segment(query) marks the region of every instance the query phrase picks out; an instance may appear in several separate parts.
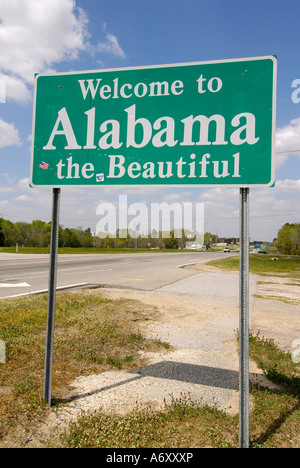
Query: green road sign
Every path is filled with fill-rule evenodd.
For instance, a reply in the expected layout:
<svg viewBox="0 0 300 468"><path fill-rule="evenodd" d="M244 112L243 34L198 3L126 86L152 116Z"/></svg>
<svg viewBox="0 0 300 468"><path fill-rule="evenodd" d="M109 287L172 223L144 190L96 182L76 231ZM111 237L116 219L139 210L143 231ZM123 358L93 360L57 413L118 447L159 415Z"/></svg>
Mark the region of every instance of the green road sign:
<svg viewBox="0 0 300 468"><path fill-rule="evenodd" d="M99 186L110 185L129 186L138 185L179 186L271 186L274 182L274 156L276 80L277 60L272 56L207 62L51 74L38 74L35 78L35 89L31 169L31 186L49 186L53 187L95 185Z"/></svg>

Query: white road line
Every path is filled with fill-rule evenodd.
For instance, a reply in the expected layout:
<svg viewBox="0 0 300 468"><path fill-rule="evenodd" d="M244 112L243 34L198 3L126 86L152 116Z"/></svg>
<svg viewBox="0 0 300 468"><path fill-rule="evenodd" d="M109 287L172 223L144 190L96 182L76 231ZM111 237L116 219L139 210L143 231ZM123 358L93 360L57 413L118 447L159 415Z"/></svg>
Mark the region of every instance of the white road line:
<svg viewBox="0 0 300 468"><path fill-rule="evenodd" d="M82 270L84 269L91 268L91 266L87 266L89 267L85 267L69 268L58 268L58 273L62 273L66 271ZM89 270L95 272L96 269L96 272L112 271L112 269L97 270L97 267L94 267L93 270Z"/></svg>
<svg viewBox="0 0 300 468"><path fill-rule="evenodd" d="M104 270L90 270L84 272L86 273L96 273L101 272L114 271L111 269L108 269ZM58 274L60 274L65 271L70 271L68 270L60 270L59 269ZM74 274L78 275L78 272L72 272L67 274L70 275Z"/></svg>
<svg viewBox="0 0 300 468"><path fill-rule="evenodd" d="M138 278L132 278L124 277L120 277L121 280L132 281L145 281L144 279Z"/></svg>
<svg viewBox="0 0 300 468"><path fill-rule="evenodd" d="M8 288L25 287L30 287L30 284L29 284L25 282L21 283L0 283L0 288Z"/></svg>
<svg viewBox="0 0 300 468"><path fill-rule="evenodd" d="M2 299L19 297L24 296L26 296L34 294L39 294L48 293L48 289L44 289L44 290L31 291L31 292L24 293L13 295L2 297L0 297L0 301ZM85 286L90 283L79 283L77 284L66 285L64 286L58 287L55 289L59 290L68 289L83 286Z"/></svg>
<svg viewBox="0 0 300 468"><path fill-rule="evenodd" d="M19 280L20 278L25 277L28 279L29 278L36 278L36 277L40 278L44 276L49 276L49 272L48 274L45 274L45 272L37 272L34 276L33 274L29 276L29 274L27 273L21 273L17 275L15 274L13 275L7 276L3 279L1 279L2 282L9 281L10 281L13 279ZM17 276L17 279L16 277Z"/></svg>

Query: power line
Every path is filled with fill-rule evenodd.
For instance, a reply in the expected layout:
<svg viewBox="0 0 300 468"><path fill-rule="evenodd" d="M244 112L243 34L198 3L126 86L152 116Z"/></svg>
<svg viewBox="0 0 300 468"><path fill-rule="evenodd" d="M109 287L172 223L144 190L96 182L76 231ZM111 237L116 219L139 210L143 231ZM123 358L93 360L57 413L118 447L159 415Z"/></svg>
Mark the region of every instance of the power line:
<svg viewBox="0 0 300 468"><path fill-rule="evenodd" d="M272 214L266 215L268 214L260 215L253 215L249 214L250 218L267 218L286 216L299 216L300 218L299 212L296 212L292 213L288 213ZM62 216L60 218L60 222L72 221L83 222L95 222L98 218L96 215L95 218L91 219L71 218L66 218ZM235 216L231 216L215 217L205 217L205 221L212 220L218 220L235 219L239 219L239 215ZM52 221L47 218L43 217L39 217L38 220L46 222L49 222ZM21 218L26 219L35 220L35 219L29 216L24 216ZM1 214L0 217L2 217Z"/></svg>
<svg viewBox="0 0 300 468"><path fill-rule="evenodd" d="M275 151L276 154L291 153L296 152L300 152L300 149L297 150L296 148L295 150L279 151Z"/></svg>
<svg viewBox="0 0 300 468"><path fill-rule="evenodd" d="M291 216L298 215L300 218L299 212L295 213L285 213L279 214L261 215L249 215L250 218L261 218L272 217ZM207 217L204 219L208 220L212 220L229 219L238 219L239 217L239 215L235 216L219 217Z"/></svg>

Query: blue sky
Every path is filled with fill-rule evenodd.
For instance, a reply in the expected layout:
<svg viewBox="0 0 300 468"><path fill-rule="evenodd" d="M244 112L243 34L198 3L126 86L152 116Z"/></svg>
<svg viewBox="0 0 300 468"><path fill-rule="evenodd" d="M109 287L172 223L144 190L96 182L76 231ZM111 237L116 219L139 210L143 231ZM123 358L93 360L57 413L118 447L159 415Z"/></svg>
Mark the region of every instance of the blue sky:
<svg viewBox="0 0 300 468"><path fill-rule="evenodd" d="M276 188L250 189L250 239L272 240L277 235L278 229L287 222L300 222L300 103L295 100L300 83L299 28L300 4L298 0L127 0L0 0L0 217L14 221L49 220L51 215L51 189L33 188L28 187L30 164L30 143L32 120L33 75L37 72L83 70L137 66L274 55L278 56L276 139ZM60 223L66 227L90 227L94 232L98 219L96 209L100 202L117 202L119 194L128 194L128 203L139 201L150 203L165 201L171 203L175 201L205 203L205 229L221 236L239 236L239 202L238 189L227 188L177 189L138 188L127 190L89 188L82 189L68 188L62 190ZM298 78L299 83L296 89L291 85ZM1 91L5 82L5 95Z"/></svg>

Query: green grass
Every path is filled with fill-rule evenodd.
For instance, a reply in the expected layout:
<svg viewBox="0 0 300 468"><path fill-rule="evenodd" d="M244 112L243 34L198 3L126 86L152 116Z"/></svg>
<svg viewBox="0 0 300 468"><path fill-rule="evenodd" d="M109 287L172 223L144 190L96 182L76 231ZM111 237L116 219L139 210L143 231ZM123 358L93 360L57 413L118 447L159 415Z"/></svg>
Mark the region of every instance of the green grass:
<svg viewBox="0 0 300 468"><path fill-rule="evenodd" d="M268 379L279 386L280 390L274 391L253 384L251 390L255 406L251 417L252 433L252 445L259 447L274 448L278 447L287 448L300 448L300 365L293 362L291 354L279 348L273 340L262 337L260 331L250 333L250 355L256 362L259 368L263 370Z"/></svg>
<svg viewBox="0 0 300 468"><path fill-rule="evenodd" d="M235 447L236 441L236 421L232 426L232 421L216 409L193 402L188 394L182 394L180 398L173 398L170 404L164 403L161 411L152 411L150 406L146 407L138 407L125 416L109 415L99 412L81 417L78 421L71 424L67 432L60 434L58 443L54 446L65 448L142 448L163 448L198 447L201 439L201 446Z"/></svg>
<svg viewBox="0 0 300 468"><path fill-rule="evenodd" d="M300 276L300 257L289 257L277 256L278 260L273 260L274 256L255 254L251 254L249 257L249 269L251 273L259 274L264 275L275 274L283 274L296 277ZM235 257L230 257L219 260L215 260L208 262L208 265L214 266L225 270L234 271L239 271L239 257L237 256Z"/></svg>
<svg viewBox="0 0 300 468"><path fill-rule="evenodd" d="M94 294L70 292L58 294L56 307L52 386L53 403L62 401L69 388L69 383L79 376L102 372L111 369L133 369L144 365L144 351L163 349L163 345L147 339L140 334L136 324L136 317L155 316L156 310L137 301L123 300L110 300ZM0 364L0 435L6 433L8 426L25 425L43 409L42 403L47 309L47 295L33 296L11 300L0 301L0 339L5 342L5 364Z"/></svg>

